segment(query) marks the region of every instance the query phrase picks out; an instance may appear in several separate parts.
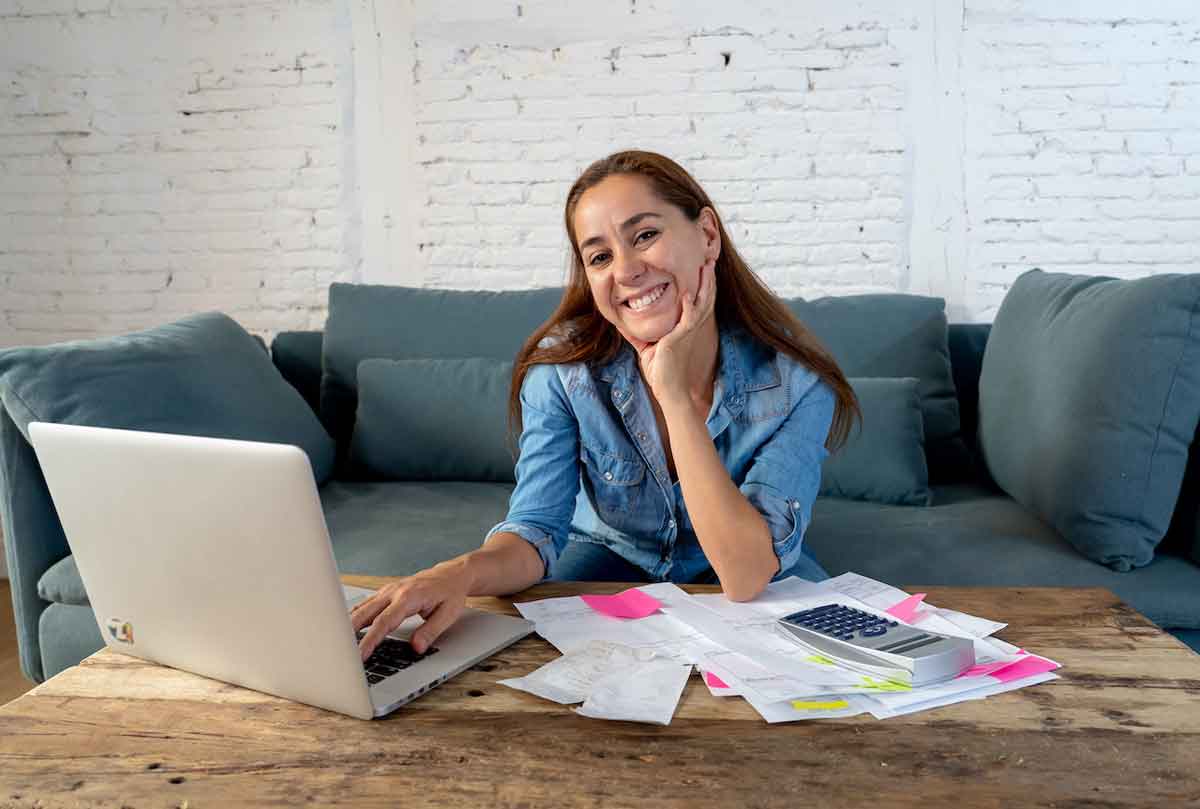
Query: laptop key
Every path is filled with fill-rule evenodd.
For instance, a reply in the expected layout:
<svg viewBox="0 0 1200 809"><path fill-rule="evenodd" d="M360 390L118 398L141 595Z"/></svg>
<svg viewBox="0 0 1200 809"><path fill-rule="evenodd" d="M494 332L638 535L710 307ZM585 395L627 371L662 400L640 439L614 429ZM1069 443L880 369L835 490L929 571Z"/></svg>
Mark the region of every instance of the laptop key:
<svg viewBox="0 0 1200 809"><path fill-rule="evenodd" d="M373 673L367 673L366 677L369 685L375 684L385 679L384 675Z"/></svg>

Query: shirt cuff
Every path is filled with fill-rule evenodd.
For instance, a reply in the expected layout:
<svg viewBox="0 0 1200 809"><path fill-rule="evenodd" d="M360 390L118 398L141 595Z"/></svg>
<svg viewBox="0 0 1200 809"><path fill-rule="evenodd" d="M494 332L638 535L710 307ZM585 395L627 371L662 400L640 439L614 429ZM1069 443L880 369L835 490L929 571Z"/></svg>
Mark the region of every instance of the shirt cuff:
<svg viewBox="0 0 1200 809"><path fill-rule="evenodd" d="M558 551L551 535L543 530L530 524L512 521L505 521L492 528L484 538L484 543L496 533L507 532L516 534L533 546L541 558L544 566L542 581L547 581L551 565L558 557Z"/></svg>

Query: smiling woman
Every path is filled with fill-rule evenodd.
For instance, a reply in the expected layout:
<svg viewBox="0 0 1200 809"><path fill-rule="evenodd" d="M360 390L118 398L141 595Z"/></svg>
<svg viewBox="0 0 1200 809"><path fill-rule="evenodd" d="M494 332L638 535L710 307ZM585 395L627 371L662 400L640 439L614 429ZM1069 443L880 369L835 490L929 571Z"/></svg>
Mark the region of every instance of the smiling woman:
<svg viewBox="0 0 1200 809"><path fill-rule="evenodd" d="M546 578L578 580L716 582L731 600L751 600L775 577L825 578L825 573L802 546L825 457L846 438L859 409L850 385L828 352L751 271L731 243L710 198L682 167L660 154L629 150L609 156L587 168L568 192L564 223L574 251L570 279L559 307L528 339L515 359L509 409L514 430L520 429L516 483L507 518L488 533L483 548L385 586L354 610L355 628L371 627L362 643L364 655L404 618L417 613L428 619L412 640L420 652L459 616L466 596L509 594Z"/></svg>

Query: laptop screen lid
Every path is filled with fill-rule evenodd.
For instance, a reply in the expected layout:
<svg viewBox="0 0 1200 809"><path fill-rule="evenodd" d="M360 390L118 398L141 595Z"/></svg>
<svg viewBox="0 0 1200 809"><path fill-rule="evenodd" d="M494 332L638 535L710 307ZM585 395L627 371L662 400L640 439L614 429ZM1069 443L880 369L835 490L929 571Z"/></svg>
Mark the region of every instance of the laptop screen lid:
<svg viewBox="0 0 1200 809"><path fill-rule="evenodd" d="M32 422L29 433L106 645L118 651L235 684L361 718L374 714L308 457L295 446Z"/></svg>

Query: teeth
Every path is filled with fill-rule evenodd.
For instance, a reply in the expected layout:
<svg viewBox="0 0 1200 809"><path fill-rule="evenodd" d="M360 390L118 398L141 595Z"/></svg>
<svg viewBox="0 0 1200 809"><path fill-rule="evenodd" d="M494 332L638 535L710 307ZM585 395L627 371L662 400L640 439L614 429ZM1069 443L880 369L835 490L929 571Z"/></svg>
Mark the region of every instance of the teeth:
<svg viewBox="0 0 1200 809"><path fill-rule="evenodd" d="M643 309L650 305L660 298L666 288L666 283L657 287L649 293L642 297L635 300L631 300L627 302L630 308L636 311Z"/></svg>

